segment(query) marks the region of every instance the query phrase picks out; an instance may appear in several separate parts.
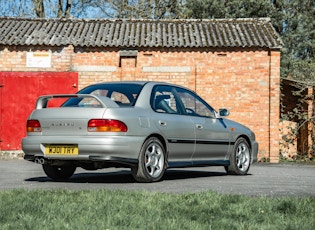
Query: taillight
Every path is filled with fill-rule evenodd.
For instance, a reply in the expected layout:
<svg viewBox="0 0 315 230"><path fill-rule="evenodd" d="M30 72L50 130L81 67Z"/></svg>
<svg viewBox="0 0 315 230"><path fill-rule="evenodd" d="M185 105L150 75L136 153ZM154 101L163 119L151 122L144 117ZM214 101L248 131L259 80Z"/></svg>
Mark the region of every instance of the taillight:
<svg viewBox="0 0 315 230"><path fill-rule="evenodd" d="M87 130L90 132L127 132L128 128L127 128L126 124L121 121L117 120L107 119L91 119L88 123L88 125Z"/></svg>
<svg viewBox="0 0 315 230"><path fill-rule="evenodd" d="M27 132L40 132L42 131L40 123L38 120L27 120Z"/></svg>

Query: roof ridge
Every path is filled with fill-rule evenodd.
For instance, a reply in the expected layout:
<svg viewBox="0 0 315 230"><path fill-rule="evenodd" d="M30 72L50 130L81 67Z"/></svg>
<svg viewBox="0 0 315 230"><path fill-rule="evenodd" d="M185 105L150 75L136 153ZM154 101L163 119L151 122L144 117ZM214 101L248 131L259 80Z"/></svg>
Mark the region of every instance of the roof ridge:
<svg viewBox="0 0 315 230"><path fill-rule="evenodd" d="M83 22L119 22L117 21L126 22L220 22L220 21L224 22L231 21L241 22L250 21L258 21L269 22L272 20L268 17L248 18L224 18L202 19L196 19L192 18L188 19L150 19L132 18L128 19L122 18L106 18L102 19L92 18L38 18L16 17L0 17L0 20L13 20L18 21L22 20L33 21L62 21Z"/></svg>

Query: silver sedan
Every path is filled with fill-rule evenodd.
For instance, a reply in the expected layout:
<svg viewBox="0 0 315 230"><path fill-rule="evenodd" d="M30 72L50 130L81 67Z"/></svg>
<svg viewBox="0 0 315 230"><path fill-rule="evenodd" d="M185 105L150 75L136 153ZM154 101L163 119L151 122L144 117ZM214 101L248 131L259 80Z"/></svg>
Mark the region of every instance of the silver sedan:
<svg viewBox="0 0 315 230"><path fill-rule="evenodd" d="M208 166L224 166L228 174L243 175L247 174L251 164L257 160L258 146L254 134L249 128L225 118L230 112L226 109L215 110L194 92L186 88L168 83L154 82L115 82L94 84L83 89L76 94L54 95L45 95L38 98L35 109L30 115L27 121L27 135L22 141L22 148L25 154L25 159L42 165L43 169L47 176L55 180L65 180L73 175L77 167L81 167L87 170L93 170L111 167L125 167L130 168L134 179L139 182L155 182L161 180L166 169L170 168ZM50 101L61 98L67 100L59 107L50 107Z"/></svg>

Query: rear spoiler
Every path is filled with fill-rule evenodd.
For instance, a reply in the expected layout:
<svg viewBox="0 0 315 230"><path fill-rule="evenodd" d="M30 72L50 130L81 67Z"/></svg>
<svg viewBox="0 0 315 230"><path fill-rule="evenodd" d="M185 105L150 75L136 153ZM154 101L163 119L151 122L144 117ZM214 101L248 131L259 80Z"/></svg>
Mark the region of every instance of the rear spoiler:
<svg viewBox="0 0 315 230"><path fill-rule="evenodd" d="M36 109L40 109L47 108L48 102L49 100L57 98L92 98L98 101L100 104L102 108L117 108L119 107L117 103L111 100L110 98L102 96L98 96L89 94L54 94L52 95L45 95L38 97L38 98L36 102Z"/></svg>

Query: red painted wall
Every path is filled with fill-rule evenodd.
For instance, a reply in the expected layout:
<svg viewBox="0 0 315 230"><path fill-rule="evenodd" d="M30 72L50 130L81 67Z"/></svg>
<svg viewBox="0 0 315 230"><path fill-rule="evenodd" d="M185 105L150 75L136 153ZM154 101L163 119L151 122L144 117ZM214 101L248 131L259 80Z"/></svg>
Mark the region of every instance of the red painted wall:
<svg viewBox="0 0 315 230"><path fill-rule="evenodd" d="M36 99L40 95L46 94L73 93L77 92L78 78L78 74L73 72L0 72L0 109L1 113L0 120L0 150L21 150L21 140L26 134L25 126L27 118L35 106ZM55 102L53 106L57 106L61 102Z"/></svg>

